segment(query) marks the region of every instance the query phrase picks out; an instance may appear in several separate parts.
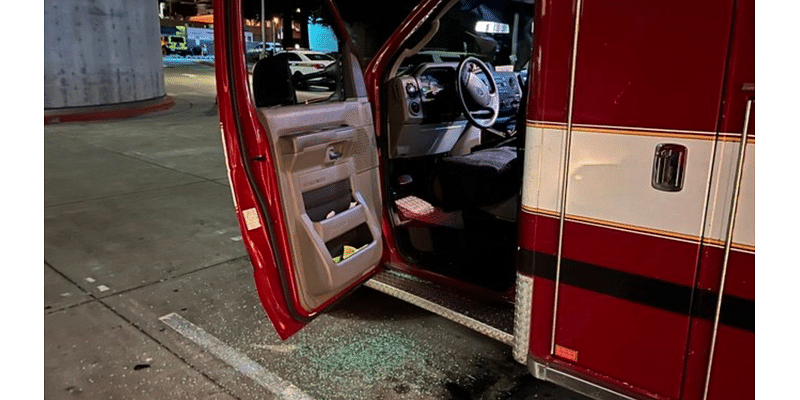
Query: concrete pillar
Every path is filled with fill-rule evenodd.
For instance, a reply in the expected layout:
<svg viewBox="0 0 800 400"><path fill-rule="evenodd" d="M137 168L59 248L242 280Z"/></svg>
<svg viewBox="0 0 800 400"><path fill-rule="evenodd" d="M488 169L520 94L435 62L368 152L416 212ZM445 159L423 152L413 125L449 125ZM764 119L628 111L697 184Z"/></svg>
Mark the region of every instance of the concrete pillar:
<svg viewBox="0 0 800 400"><path fill-rule="evenodd" d="M161 55L158 3L152 0L44 0L44 110L74 107L86 107L117 104L159 98L165 96L164 77Z"/></svg>

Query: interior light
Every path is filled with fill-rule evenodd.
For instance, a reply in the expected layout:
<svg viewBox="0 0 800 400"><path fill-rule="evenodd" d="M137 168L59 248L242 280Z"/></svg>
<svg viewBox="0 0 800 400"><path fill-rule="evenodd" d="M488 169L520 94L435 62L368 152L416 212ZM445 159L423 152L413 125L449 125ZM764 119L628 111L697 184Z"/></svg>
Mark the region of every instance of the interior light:
<svg viewBox="0 0 800 400"><path fill-rule="evenodd" d="M507 24L488 21L478 21L475 27L475 31L480 33L503 34L510 34L510 26Z"/></svg>

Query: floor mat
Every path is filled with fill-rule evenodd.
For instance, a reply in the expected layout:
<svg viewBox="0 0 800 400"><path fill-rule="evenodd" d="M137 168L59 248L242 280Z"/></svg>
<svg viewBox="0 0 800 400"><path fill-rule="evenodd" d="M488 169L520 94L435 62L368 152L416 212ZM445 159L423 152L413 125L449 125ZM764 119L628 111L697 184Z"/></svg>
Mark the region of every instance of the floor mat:
<svg viewBox="0 0 800 400"><path fill-rule="evenodd" d="M413 220L439 226L455 228L456 229L464 229L464 224L463 219L460 211L450 212L445 212L441 209L432 205L426 201L415 196L408 196L395 201L401 218L408 220Z"/></svg>

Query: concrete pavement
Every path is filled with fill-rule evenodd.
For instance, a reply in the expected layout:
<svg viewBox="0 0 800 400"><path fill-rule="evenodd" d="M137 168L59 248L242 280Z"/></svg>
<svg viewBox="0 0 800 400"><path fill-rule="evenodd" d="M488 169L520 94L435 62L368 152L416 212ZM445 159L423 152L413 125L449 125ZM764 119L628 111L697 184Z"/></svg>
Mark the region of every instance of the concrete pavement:
<svg viewBox="0 0 800 400"><path fill-rule="evenodd" d="M236 222L225 170L216 110L213 68L201 65L166 68L167 92L177 103L169 110L128 119L47 125L44 129L45 171L44 211L45 399L141 399L270 399L279 394L318 399L513 399L532 398L583 399L579 396L531 378L524 367L513 362L509 347L401 301L364 288L312 322L305 330L286 341L280 341L269 323L257 297L250 266Z"/></svg>

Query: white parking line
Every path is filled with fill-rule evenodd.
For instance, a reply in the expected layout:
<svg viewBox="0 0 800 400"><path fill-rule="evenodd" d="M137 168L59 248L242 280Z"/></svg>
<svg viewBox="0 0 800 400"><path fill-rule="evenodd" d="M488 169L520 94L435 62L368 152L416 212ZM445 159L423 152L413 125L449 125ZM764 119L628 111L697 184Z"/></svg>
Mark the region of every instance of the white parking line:
<svg viewBox="0 0 800 400"><path fill-rule="evenodd" d="M280 399L291 400L313 400L294 385L283 380L240 352L229 346L214 336L175 313L171 313L158 318L163 322L182 335L201 346L217 357L274 394Z"/></svg>

